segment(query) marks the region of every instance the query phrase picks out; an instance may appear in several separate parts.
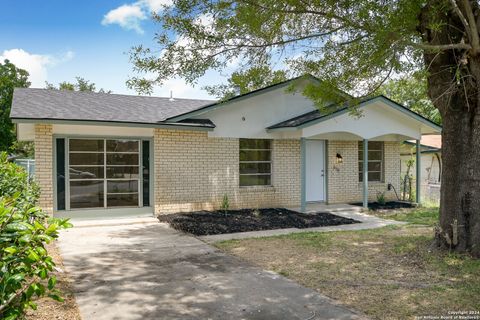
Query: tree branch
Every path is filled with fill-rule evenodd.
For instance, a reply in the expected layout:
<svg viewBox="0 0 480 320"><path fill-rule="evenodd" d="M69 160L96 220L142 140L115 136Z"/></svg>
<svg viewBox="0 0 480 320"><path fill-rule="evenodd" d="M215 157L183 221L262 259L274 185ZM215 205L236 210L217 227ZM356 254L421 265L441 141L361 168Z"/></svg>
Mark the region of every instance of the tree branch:
<svg viewBox="0 0 480 320"><path fill-rule="evenodd" d="M480 42L478 30L473 12L472 8L470 4L469 0L462 0L463 5L465 9L468 20L469 21L471 37L471 41L473 52L476 56L480 51Z"/></svg>
<svg viewBox="0 0 480 320"><path fill-rule="evenodd" d="M454 9L454 10L457 14L465 28L466 31L469 38L472 39L471 30L468 22L458 6L456 2L456 0L450 0L451 3Z"/></svg>
<svg viewBox="0 0 480 320"><path fill-rule="evenodd" d="M410 45L417 47L424 50L433 51L437 51L456 50L454 49L463 50L471 50L472 48L473 47L469 44L463 43L457 43L441 45L432 45L423 43L420 44L416 43Z"/></svg>

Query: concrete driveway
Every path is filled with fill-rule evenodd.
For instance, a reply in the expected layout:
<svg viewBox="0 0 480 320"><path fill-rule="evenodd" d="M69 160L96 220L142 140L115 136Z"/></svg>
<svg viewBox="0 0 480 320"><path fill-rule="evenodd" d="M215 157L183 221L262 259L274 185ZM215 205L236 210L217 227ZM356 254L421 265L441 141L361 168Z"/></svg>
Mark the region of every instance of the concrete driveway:
<svg viewBox="0 0 480 320"><path fill-rule="evenodd" d="M65 266L74 281L74 290L83 319L297 319L358 319L362 317L319 294L276 274L265 271L223 253L195 238L173 230L153 219L133 224L116 224L114 220L108 225L76 227L62 232L59 243Z"/></svg>

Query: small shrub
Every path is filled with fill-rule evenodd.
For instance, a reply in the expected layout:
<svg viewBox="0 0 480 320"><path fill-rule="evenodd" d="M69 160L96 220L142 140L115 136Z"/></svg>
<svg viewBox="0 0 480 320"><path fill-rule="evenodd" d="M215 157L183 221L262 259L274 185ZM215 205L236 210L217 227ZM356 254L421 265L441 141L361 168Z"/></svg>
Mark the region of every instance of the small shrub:
<svg viewBox="0 0 480 320"><path fill-rule="evenodd" d="M377 202L381 205L385 205L386 203L385 196L385 192L378 192L377 195Z"/></svg>
<svg viewBox="0 0 480 320"><path fill-rule="evenodd" d="M229 199L227 194L224 194L223 197L221 205L221 208L224 212L226 214L228 210L230 205L229 203Z"/></svg>
<svg viewBox="0 0 480 320"><path fill-rule="evenodd" d="M56 300L62 301L57 290L55 290L56 278L51 273L55 265L45 249L45 245L57 238L59 229L71 227L69 221L52 218L35 205L39 194L39 189L34 181L29 183L27 173L20 167L7 161L6 154L0 154L0 318L10 320L24 317L25 310L29 308L36 309L35 297L48 296Z"/></svg>

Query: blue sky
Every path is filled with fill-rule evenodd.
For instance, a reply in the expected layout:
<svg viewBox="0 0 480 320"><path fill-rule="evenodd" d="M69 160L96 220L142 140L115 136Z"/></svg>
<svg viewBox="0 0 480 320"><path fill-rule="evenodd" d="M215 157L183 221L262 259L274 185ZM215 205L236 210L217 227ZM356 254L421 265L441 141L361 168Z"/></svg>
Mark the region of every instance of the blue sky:
<svg viewBox="0 0 480 320"><path fill-rule="evenodd" d="M115 93L136 94L125 87L125 82L133 72L127 53L132 46L140 44L154 47L153 36L157 26L148 18L150 10L160 10L162 4L169 4L169 0L139 0L135 1L97 0L84 0L80 1L68 0L50 0L46 1L26 0L3 0L0 15L0 59L8 58L18 66L27 70L31 75L32 87L45 87L45 81L55 84L64 81L73 81L76 76L80 76L95 83L100 88L111 90ZM211 73L202 79L196 87L189 87L180 79L172 79L163 86L155 89L154 95L167 96L171 89L176 97L205 98L209 97L200 87L205 84L218 83L225 80L217 74Z"/></svg>

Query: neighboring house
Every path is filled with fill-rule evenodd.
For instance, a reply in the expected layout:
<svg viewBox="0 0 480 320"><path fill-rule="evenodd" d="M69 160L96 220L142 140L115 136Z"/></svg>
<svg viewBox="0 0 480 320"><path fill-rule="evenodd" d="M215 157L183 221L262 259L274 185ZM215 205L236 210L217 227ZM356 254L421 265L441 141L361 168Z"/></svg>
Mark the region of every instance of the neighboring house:
<svg viewBox="0 0 480 320"><path fill-rule="evenodd" d="M442 166L441 145L442 147L441 136L437 134L435 135L426 135L422 137L420 142L421 158L421 179L422 193L425 199L435 202L439 202ZM407 170L407 161L416 157L416 147L414 141L405 141L400 150L401 156L401 170L402 178L404 178ZM414 168L409 171L414 181L416 178L416 170Z"/></svg>
<svg viewBox="0 0 480 320"><path fill-rule="evenodd" d="M360 103L361 117L351 116L346 107L338 107L328 114L320 113L311 101L299 93L291 93L286 90L294 80L300 90L309 81L319 81L312 77L294 79L221 102L37 89L15 89L11 117L16 124L19 140L35 140L36 176L41 188L40 206L59 215L82 216L147 212L164 213L219 208L224 195L228 195L231 208L280 207L304 207L307 202L345 203L377 199L377 192L386 192L387 200L396 197L392 191L387 191L388 184L400 189L400 143L408 139L419 139L423 134L440 133L440 127L406 108L382 96L367 99ZM363 181L364 163L367 168L368 178Z"/></svg>

